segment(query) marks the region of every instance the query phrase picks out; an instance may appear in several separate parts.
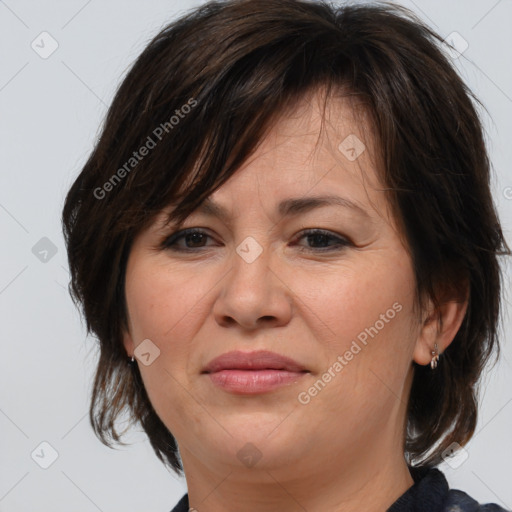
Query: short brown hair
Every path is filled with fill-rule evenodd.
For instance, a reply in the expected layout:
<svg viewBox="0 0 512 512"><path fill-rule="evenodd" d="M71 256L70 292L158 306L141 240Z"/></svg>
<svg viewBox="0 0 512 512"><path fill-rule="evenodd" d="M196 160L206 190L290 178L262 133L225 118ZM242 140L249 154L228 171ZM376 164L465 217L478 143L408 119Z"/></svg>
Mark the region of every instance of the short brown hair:
<svg viewBox="0 0 512 512"><path fill-rule="evenodd" d="M477 416L477 382L494 349L497 356L501 279L498 254L511 254L505 242L490 191L490 166L475 98L440 49L442 39L406 9L388 4L333 6L323 1L279 0L236 0L208 3L169 24L154 37L123 80L108 111L100 139L68 193L63 211L63 224L71 274L70 292L86 318L87 330L98 338L100 350L89 415L95 432L106 445L120 440L115 421L125 409L143 426L159 459L179 473L182 469L174 437L153 410L136 364L131 370L122 341L123 330L128 330L124 285L127 258L134 238L169 204L178 203L172 218L180 222L230 177L251 154L280 114L311 90L326 86L329 91L346 91L362 101L371 117L382 164L382 178L410 251L416 279L417 303L421 308L428 296L436 302L441 286L461 293L469 288L467 315L453 342L443 354L436 372L416 363L409 402L404 451L410 461L420 465L439 464L443 450L454 441L464 446L474 433ZM135 159L135 150L151 143L155 145Z"/></svg>

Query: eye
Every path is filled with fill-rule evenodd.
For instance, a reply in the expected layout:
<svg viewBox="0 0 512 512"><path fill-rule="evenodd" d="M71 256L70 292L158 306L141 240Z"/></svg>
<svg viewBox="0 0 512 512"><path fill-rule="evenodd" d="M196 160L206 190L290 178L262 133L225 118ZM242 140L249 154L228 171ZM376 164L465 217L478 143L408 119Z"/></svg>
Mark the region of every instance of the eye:
<svg viewBox="0 0 512 512"><path fill-rule="evenodd" d="M330 232L318 229L311 229L304 231L298 240L306 239L314 245L319 245L324 247L308 247L300 249L315 252L323 252L339 250L343 249L344 247L352 245L348 240ZM335 242L330 244L329 242Z"/></svg>
<svg viewBox="0 0 512 512"><path fill-rule="evenodd" d="M212 238L204 231L197 228L190 228L173 234L165 239L162 244L162 249L169 249L177 251L188 251L197 248L205 247L202 243L206 241L207 238ZM185 247L179 245L178 242L183 240L186 243Z"/></svg>
<svg viewBox="0 0 512 512"><path fill-rule="evenodd" d="M192 252L196 249L200 249L208 247L206 243L208 239L212 238L206 231L196 228L190 228L175 233L165 239L162 243L161 249L169 249L175 251ZM296 240L301 240L305 239L314 246L302 247L300 251L321 252L340 250L353 244L345 238L335 235L328 231L317 229L310 229L304 231Z"/></svg>

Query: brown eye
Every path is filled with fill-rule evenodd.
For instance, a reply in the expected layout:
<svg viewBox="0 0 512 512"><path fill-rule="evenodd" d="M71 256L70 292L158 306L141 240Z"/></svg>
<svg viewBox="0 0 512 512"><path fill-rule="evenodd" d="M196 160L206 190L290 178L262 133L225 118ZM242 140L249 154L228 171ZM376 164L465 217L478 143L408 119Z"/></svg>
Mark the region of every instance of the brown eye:
<svg viewBox="0 0 512 512"><path fill-rule="evenodd" d="M324 252L336 250L339 250L347 246L352 245L347 239L335 235L327 231L317 229L305 231L297 240L307 239L308 243L313 245L302 250L307 250L319 252Z"/></svg>
<svg viewBox="0 0 512 512"><path fill-rule="evenodd" d="M195 228L180 231L165 239L161 248L179 251L195 250L193 249L208 247L204 244L208 238L211 238L206 232ZM185 246L179 244L183 239Z"/></svg>
<svg viewBox="0 0 512 512"><path fill-rule="evenodd" d="M175 251L192 252L195 250L209 247L206 243L208 239L212 238L208 233L203 230L195 228L191 228L185 230L179 231L166 238L163 242L161 248ZM340 250L353 244L346 239L327 231L316 229L312 229L303 232L297 240L307 239L308 246L301 249L313 252L324 252Z"/></svg>

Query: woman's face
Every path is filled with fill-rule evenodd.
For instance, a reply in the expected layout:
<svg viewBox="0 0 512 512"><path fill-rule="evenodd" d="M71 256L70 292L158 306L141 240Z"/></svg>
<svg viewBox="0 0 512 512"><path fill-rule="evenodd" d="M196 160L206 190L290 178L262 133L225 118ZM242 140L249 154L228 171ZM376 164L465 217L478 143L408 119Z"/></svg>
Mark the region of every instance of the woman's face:
<svg viewBox="0 0 512 512"><path fill-rule="evenodd" d="M401 451L406 402L412 375L412 359L425 365L430 359L428 348L419 341L420 327L412 312L415 286L410 257L401 242L371 156L371 141L358 127L345 100L330 102L321 135L321 104L316 96L300 104L294 114L281 120L242 168L208 198L226 214L222 217L211 214L213 208L191 214L181 229L195 228L202 233L180 237L163 249L157 247L174 233L172 226L163 227L164 214L134 241L126 272L126 295L131 331L125 335L125 346L130 356L135 351L146 391L156 412L177 440L185 468L200 464L209 468L243 471L248 467L279 470L291 466L303 472L325 468L328 460L361 463ZM229 351L253 352L267 350L292 359L305 371L298 373L274 370L225 370L216 374L203 372L211 360ZM338 198L319 206L305 200L327 196Z"/></svg>

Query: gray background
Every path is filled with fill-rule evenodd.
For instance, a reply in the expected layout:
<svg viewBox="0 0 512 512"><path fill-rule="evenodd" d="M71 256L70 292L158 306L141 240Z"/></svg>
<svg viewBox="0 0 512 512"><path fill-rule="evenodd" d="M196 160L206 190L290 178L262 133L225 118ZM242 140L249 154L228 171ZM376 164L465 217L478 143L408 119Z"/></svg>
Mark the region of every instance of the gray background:
<svg viewBox="0 0 512 512"><path fill-rule="evenodd" d="M185 10L201 2L152 0L147 2L112 0L50 0L44 1L0 0L0 218L2 239L0 277L1 344L0 377L0 512L36 510L57 512L82 511L169 511L186 489L185 482L161 466L143 433L134 430L126 439L134 443L115 451L103 446L93 435L87 416L91 379L97 354L94 341L87 336L66 289L69 277L60 221L64 195L87 158L115 89L129 66L159 28ZM485 118L495 173L492 185L509 244L512 221L512 67L510 62L512 9L511 0L437 1L418 0L400 2L424 18L443 38L456 31L470 44L456 63L464 78L485 104L491 116ZM441 465L451 486L461 488L482 502L492 501L512 509L511 463L512 449L512 349L509 293L506 301L502 360L484 380L482 388L483 403L476 435L467 447L467 461ZM39 34L46 30L60 45L53 54L44 60L30 45L35 40L43 50ZM38 447L45 440L58 452L58 459L45 470L38 465L51 462L49 449ZM510 289L511 266L508 262L506 289ZM45 40L44 49L50 49L50 39Z"/></svg>

